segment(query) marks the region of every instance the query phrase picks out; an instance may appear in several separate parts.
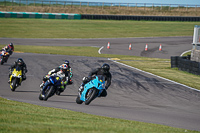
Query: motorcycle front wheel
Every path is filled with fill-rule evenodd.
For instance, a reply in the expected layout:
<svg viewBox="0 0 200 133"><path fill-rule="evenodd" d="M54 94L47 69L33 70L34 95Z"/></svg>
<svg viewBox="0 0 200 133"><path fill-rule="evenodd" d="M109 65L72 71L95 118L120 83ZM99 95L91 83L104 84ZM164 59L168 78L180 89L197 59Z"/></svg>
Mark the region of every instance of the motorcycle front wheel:
<svg viewBox="0 0 200 133"><path fill-rule="evenodd" d="M5 64L4 63L4 59L2 55L1 57L1 65Z"/></svg>
<svg viewBox="0 0 200 133"><path fill-rule="evenodd" d="M11 86L11 91L15 91L17 82L17 79L15 77L11 82L10 88Z"/></svg>
<svg viewBox="0 0 200 133"><path fill-rule="evenodd" d="M48 101L46 100L53 95L54 94L52 94L54 90L54 86L50 86L50 88L46 90L45 94L44 101Z"/></svg>
<svg viewBox="0 0 200 133"><path fill-rule="evenodd" d="M82 104L83 102L84 101L80 100L80 96L78 95L76 99L76 103L78 104Z"/></svg>
<svg viewBox="0 0 200 133"><path fill-rule="evenodd" d="M86 96L85 105L89 105L91 101L95 99L97 93L97 89L96 88L92 88L88 90L86 94Z"/></svg>

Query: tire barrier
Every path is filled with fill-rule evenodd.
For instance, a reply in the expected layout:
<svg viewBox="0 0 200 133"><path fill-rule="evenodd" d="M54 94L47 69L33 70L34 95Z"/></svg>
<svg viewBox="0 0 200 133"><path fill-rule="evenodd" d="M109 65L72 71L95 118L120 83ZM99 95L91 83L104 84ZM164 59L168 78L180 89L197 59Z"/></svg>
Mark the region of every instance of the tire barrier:
<svg viewBox="0 0 200 133"><path fill-rule="evenodd" d="M57 13L46 13L28 12L6 12L0 11L0 18L36 18L53 19L96 19L101 20L99 19L108 20L136 20L141 21L139 20L156 21L200 21L200 17L196 17L172 16L139 16L121 15L100 15L82 14L75 14Z"/></svg>
<svg viewBox="0 0 200 133"><path fill-rule="evenodd" d="M176 56L171 56L171 68L177 68L182 71L186 71L193 74L198 75L200 75L200 62L192 61L190 60L190 56L182 56L184 57Z"/></svg>
<svg viewBox="0 0 200 133"><path fill-rule="evenodd" d="M179 16L139 16L123 15L96 15L86 14L82 14L81 17L81 19L96 19L111 20L139 20L137 21L141 20L154 21L200 21L200 17L195 17Z"/></svg>
<svg viewBox="0 0 200 133"><path fill-rule="evenodd" d="M81 15L79 14L73 14L57 13L45 13L29 12L0 12L0 18L36 18L51 19L81 19Z"/></svg>

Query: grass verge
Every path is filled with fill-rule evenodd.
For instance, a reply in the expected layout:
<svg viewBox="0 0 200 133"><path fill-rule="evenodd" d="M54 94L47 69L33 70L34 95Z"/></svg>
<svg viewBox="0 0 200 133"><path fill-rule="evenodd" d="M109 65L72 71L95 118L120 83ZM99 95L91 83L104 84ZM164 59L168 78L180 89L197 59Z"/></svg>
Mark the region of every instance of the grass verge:
<svg viewBox="0 0 200 133"><path fill-rule="evenodd" d="M92 115L87 114L83 113L66 110L47 107L43 107L41 106L18 102L16 101L11 101L6 99L0 98L0 103L1 107L0 112L0 132L5 133L9 133L13 132L18 133L24 132L29 133L29 132L33 133L42 133L46 132L51 133L67 133L65 132L74 133L93 133L91 132L100 133L133 133L131 132L138 133L168 133L170 132L177 133L189 132L194 133L198 131L193 131L182 129L176 128L160 125L140 122L125 120L118 119Z"/></svg>
<svg viewBox="0 0 200 133"><path fill-rule="evenodd" d="M0 18L0 33L1 31L0 37L15 38L108 38L131 37L152 37L175 36L192 36L193 34L194 25L200 25L200 22L172 22L168 21L164 22L156 21L117 21L111 20L113 21L101 20L70 20L48 19L32 19L4 18Z"/></svg>

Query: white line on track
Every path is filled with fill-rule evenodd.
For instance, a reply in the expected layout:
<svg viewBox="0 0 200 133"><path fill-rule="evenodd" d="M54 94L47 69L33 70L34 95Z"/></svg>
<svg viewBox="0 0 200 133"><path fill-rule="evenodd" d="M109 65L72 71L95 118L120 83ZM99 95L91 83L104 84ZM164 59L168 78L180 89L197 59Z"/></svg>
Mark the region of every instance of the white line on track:
<svg viewBox="0 0 200 133"><path fill-rule="evenodd" d="M176 84L183 86L192 90L194 90L200 92L200 90L190 87L180 83L167 79L153 74L139 69L125 64L112 60L109 58L107 59L110 60L121 65L131 68L144 73L157 77L165 80L173 83Z"/></svg>
<svg viewBox="0 0 200 133"><path fill-rule="evenodd" d="M200 90L190 87L180 83L173 81L163 77L158 76L153 74L139 69L125 64L118 62L114 60L111 60L109 57L108 60L110 60L114 62L122 65L136 70L150 75L163 79L172 83L180 85L190 89L193 90L200 92ZM101 50L105 47L103 45L98 51L99 54L101 54ZM190 51L192 50L187 50L189 51L185 51L185 52L181 54L181 56L185 53Z"/></svg>
<svg viewBox="0 0 200 133"><path fill-rule="evenodd" d="M105 47L103 45L98 51L99 54L101 54L101 50Z"/></svg>
<svg viewBox="0 0 200 133"><path fill-rule="evenodd" d="M179 56L182 56L186 53L192 51L190 50L184 52Z"/></svg>

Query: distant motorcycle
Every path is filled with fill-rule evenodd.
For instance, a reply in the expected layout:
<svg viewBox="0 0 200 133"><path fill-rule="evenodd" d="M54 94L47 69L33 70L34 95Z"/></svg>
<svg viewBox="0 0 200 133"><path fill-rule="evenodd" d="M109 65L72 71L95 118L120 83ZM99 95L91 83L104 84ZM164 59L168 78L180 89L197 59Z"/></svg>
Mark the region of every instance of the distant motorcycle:
<svg viewBox="0 0 200 133"><path fill-rule="evenodd" d="M76 99L76 103L79 104L83 104L81 103L85 102L85 105L89 105L95 98L100 96L102 92L105 88L105 77L101 75L98 75L92 78L94 79L92 80L86 84L84 85L84 89L83 91L78 93L78 95Z"/></svg>
<svg viewBox="0 0 200 133"><path fill-rule="evenodd" d="M0 57L1 55L0 61L2 66L5 62L7 62L8 59L10 54L8 53L10 52L5 51L1 51Z"/></svg>
<svg viewBox="0 0 200 133"><path fill-rule="evenodd" d="M14 90L21 84L22 80L22 72L21 67L18 67L14 68L11 75L10 76L10 87L12 91L16 91Z"/></svg>
<svg viewBox="0 0 200 133"><path fill-rule="evenodd" d="M61 82L62 82L60 77L56 76L50 76L49 78L45 83L44 87L39 96L39 99L41 100L48 101L46 100L55 94L59 94L61 93L60 90ZM44 92L44 97L43 95Z"/></svg>

